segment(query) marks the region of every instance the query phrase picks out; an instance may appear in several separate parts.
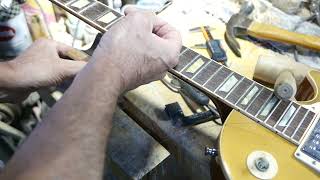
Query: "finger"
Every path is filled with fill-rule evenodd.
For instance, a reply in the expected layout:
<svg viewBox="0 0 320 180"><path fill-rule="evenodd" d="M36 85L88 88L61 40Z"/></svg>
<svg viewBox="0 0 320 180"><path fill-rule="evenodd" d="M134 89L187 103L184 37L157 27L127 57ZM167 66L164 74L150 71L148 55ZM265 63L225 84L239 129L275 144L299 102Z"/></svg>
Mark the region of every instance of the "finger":
<svg viewBox="0 0 320 180"><path fill-rule="evenodd" d="M55 46L58 53L60 57L64 58L68 57L69 58L73 58L68 56L68 54L69 52L74 50L74 48L63 43L62 43L55 41L54 42Z"/></svg>
<svg viewBox="0 0 320 180"><path fill-rule="evenodd" d="M60 75L64 78L74 77L87 63L82 61L76 61L60 59L62 60L60 61L59 62Z"/></svg>
<svg viewBox="0 0 320 180"><path fill-rule="evenodd" d="M127 15L137 12L141 11L142 10L138 8L133 5L127 5L125 9L124 10L125 15Z"/></svg>

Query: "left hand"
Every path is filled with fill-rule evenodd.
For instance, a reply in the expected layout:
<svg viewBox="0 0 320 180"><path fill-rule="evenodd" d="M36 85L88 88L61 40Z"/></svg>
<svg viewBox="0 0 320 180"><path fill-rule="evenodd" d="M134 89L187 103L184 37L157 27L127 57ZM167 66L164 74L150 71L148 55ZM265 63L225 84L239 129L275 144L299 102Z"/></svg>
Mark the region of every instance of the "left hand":
<svg viewBox="0 0 320 180"><path fill-rule="evenodd" d="M72 49L72 47L50 40L43 39L35 42L33 44L28 50L14 60L6 62L2 62L10 69L8 79L4 81L5 83L0 84L0 102L18 102L23 100L32 92L38 89L43 87L47 87L57 85L67 79L75 76L86 64L85 62L81 61L77 61L67 60L60 57L66 57L66 52Z"/></svg>

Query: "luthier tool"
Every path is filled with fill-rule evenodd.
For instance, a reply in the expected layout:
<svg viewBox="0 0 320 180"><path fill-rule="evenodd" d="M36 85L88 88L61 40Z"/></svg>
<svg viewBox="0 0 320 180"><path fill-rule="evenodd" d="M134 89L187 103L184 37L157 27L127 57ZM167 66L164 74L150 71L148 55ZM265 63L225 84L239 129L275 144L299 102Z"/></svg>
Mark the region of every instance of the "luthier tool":
<svg viewBox="0 0 320 180"><path fill-rule="evenodd" d="M192 32L199 30L201 31L206 41L206 48L208 52L211 59L216 60L214 61L225 63L227 60L227 56L225 51L222 47L220 40L214 39L211 33L210 32L210 27L208 26L201 26L201 27L190 29L191 33Z"/></svg>
<svg viewBox="0 0 320 180"><path fill-rule="evenodd" d="M240 12L236 14L231 17L227 24L227 28L225 36L227 43L233 52L239 57L241 57L240 46L236 39L238 37L249 35L258 38L266 39L285 43L297 45L314 50L320 51L320 37L293 32L279 28L269 24L265 24L256 22L246 17L252 12L254 8L253 4L246 2L241 8Z"/></svg>
<svg viewBox="0 0 320 180"><path fill-rule="evenodd" d="M208 111L197 113L186 117L183 112L180 106L177 102L174 103L166 105L165 110L165 111L170 118L176 123L180 121L181 121L183 127L184 126L189 126L198 124L210 121L213 119L218 119L219 117L220 116L216 116L212 111Z"/></svg>

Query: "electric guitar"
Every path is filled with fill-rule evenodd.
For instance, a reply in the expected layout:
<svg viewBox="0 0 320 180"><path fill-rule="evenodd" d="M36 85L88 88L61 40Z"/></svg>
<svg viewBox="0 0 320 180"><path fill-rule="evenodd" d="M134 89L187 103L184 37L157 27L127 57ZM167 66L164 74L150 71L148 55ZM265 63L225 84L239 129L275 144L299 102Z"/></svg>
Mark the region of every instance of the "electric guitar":
<svg viewBox="0 0 320 180"><path fill-rule="evenodd" d="M207 94L217 103L226 105L239 112L233 111L227 120L221 133L220 142L220 151L219 155L225 176L230 179L320 179L320 123L317 112L320 112L317 104L320 100L317 83L320 82L320 72L316 71L311 71L306 82L309 82L314 98L310 101L300 103L278 99L270 89L233 71L222 65L195 52L187 47L182 47L179 58L179 64L169 72ZM49 0L103 33L107 31L111 26L121 19L123 15L111 9L107 6L95 0Z"/></svg>

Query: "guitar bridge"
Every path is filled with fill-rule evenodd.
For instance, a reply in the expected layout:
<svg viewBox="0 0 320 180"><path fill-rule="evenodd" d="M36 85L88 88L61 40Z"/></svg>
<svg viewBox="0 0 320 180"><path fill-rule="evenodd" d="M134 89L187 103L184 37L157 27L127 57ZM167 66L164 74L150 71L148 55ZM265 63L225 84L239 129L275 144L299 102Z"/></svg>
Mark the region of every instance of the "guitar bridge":
<svg viewBox="0 0 320 180"><path fill-rule="evenodd" d="M307 133L302 142L299 146L295 153L295 157L313 169L315 169L319 174L320 172L320 122L318 117L318 120L313 123L313 124Z"/></svg>

